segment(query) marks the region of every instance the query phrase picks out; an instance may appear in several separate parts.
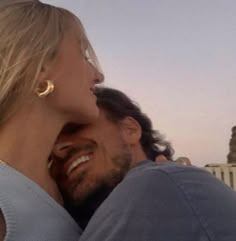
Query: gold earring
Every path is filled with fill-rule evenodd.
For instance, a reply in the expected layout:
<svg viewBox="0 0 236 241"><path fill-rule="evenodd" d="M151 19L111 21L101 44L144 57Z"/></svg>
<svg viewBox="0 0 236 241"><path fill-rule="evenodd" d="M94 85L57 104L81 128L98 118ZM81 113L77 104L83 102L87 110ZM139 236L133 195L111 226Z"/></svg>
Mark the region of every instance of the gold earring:
<svg viewBox="0 0 236 241"><path fill-rule="evenodd" d="M52 81L48 80L47 81L41 84L41 86L39 85L36 90L37 91L35 91L38 96L38 97L42 98L47 96L51 93L53 92L54 88L54 83L53 85Z"/></svg>

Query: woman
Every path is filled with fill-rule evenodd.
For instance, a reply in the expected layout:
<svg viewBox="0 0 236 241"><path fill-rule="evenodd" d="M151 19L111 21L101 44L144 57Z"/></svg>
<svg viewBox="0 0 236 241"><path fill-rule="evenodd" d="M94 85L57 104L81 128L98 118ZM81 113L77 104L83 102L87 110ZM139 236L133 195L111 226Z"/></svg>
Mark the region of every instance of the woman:
<svg viewBox="0 0 236 241"><path fill-rule="evenodd" d="M96 104L96 98L93 93L94 85L103 81L103 76L99 70L96 59L80 21L73 14L66 10L42 3L36 0L0 0L0 160L0 240L10 240L25 241L38 240L43 241L78 240L80 230L62 206L62 199L55 183L51 178L48 171L48 157L58 134L66 122L88 123L95 119L99 113Z"/></svg>

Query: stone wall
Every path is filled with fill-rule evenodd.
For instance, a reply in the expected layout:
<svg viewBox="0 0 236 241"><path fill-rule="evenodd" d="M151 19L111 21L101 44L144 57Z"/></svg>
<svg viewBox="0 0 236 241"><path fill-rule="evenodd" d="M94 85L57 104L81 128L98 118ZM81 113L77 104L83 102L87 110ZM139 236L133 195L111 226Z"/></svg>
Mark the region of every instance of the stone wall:
<svg viewBox="0 0 236 241"><path fill-rule="evenodd" d="M229 153L227 157L228 161L228 163L236 163L236 127L235 125L232 129L232 134L229 144Z"/></svg>

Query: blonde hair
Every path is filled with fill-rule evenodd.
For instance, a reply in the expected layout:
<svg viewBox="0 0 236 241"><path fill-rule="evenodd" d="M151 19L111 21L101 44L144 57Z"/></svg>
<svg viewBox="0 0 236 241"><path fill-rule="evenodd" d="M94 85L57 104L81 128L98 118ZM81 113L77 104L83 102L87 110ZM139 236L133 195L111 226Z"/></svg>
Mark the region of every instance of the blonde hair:
<svg viewBox="0 0 236 241"><path fill-rule="evenodd" d="M23 100L33 92L37 83L37 78L44 64L55 59L62 40L66 31L70 26L71 19L76 21L81 31L81 37L87 39L82 25L76 16L67 10L47 4L41 2L37 0L0 0L0 124L6 121L23 102Z"/></svg>

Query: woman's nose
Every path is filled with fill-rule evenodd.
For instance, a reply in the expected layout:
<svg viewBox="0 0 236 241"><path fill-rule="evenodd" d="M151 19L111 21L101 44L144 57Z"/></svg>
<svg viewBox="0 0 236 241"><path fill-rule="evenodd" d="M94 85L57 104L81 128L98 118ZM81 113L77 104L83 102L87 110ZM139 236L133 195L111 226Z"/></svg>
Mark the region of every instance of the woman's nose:
<svg viewBox="0 0 236 241"><path fill-rule="evenodd" d="M96 72L98 72L97 75L96 80L97 78L97 84L99 84L103 82L104 82L104 74L98 71Z"/></svg>
<svg viewBox="0 0 236 241"><path fill-rule="evenodd" d="M95 70L94 76L95 74L94 79L95 85L100 84L103 82L104 82L104 74L100 71L96 69Z"/></svg>

